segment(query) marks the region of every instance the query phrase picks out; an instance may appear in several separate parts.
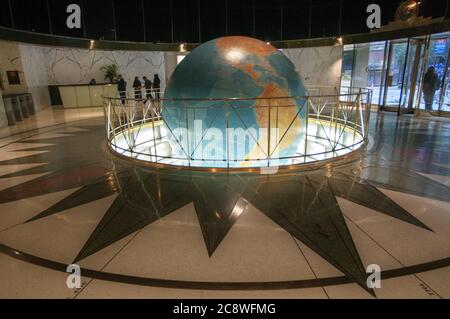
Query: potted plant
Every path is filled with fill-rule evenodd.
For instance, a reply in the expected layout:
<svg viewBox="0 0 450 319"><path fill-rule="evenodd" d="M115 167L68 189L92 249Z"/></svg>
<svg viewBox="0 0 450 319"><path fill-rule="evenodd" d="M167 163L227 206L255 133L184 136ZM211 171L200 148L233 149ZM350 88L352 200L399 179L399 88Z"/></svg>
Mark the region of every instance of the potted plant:
<svg viewBox="0 0 450 319"><path fill-rule="evenodd" d="M117 72L118 68L116 64L109 64L111 65L106 65L101 67L100 70L105 72L105 76L104 77L105 79L109 79L110 83L113 83L114 79L118 78L117 77Z"/></svg>

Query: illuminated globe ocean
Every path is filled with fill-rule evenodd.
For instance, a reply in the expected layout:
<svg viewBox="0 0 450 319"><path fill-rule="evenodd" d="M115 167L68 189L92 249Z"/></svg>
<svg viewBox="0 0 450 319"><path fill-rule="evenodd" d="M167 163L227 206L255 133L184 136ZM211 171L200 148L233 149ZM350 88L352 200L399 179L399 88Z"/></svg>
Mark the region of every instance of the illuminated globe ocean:
<svg viewBox="0 0 450 319"><path fill-rule="evenodd" d="M292 158L302 154L300 146L304 135L306 122L306 100L307 92L292 62L281 52L274 47L266 43L252 38L239 36L229 36L212 40L201 45L188 54L176 67L165 90L162 116L170 132L173 157L188 158L195 166L230 166L235 167L268 165L267 158L284 158L284 165Z"/></svg>

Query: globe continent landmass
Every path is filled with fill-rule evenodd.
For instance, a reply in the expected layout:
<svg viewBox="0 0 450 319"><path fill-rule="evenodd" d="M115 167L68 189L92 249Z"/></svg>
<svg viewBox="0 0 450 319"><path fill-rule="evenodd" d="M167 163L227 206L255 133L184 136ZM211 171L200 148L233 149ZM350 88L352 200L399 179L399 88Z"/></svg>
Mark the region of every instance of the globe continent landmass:
<svg viewBox="0 0 450 319"><path fill-rule="evenodd" d="M172 131L178 128L187 128L193 131L194 120L202 121L202 129L204 133L213 128L225 131L225 128L241 129L251 133L246 135L246 142L238 137L223 144L223 151L230 147L234 154L245 148L245 159L262 159L271 155L277 157L289 157L298 155L298 147L304 131L307 105L305 105L307 92L291 61L274 47L256 39L239 36L228 36L209 41L196 48L184 58L174 71L165 91L163 107L163 118ZM190 140L188 147L191 154L198 146L205 134L202 133L200 138ZM225 152L217 152L216 159L225 159Z"/></svg>

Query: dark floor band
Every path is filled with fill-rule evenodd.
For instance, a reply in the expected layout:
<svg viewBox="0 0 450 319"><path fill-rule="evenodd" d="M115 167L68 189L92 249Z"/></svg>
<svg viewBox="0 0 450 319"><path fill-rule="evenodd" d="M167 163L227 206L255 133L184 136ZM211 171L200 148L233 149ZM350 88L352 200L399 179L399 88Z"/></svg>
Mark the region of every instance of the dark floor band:
<svg viewBox="0 0 450 319"><path fill-rule="evenodd" d="M292 289L309 288L347 284L355 282L345 276L311 279L286 281L264 282L211 282L189 281L150 278L111 273L87 269L81 269L81 275L90 278L121 283L145 286L165 288L180 289L215 290L275 290ZM46 259L22 252L0 243L0 253L31 264L66 273L67 268L67 264L62 263ZM450 257L434 261L381 272L381 280L416 274L422 272L434 270L450 266Z"/></svg>

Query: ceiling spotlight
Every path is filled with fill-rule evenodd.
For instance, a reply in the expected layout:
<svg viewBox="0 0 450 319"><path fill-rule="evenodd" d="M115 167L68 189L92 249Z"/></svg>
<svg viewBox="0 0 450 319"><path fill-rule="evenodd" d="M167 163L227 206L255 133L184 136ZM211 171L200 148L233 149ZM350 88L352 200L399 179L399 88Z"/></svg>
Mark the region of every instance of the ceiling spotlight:
<svg viewBox="0 0 450 319"><path fill-rule="evenodd" d="M408 9L412 9L416 7L416 6L421 4L421 2L419 1L415 1L413 2L407 6Z"/></svg>

